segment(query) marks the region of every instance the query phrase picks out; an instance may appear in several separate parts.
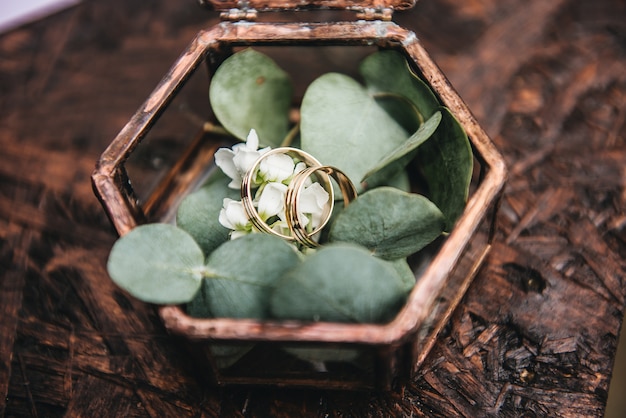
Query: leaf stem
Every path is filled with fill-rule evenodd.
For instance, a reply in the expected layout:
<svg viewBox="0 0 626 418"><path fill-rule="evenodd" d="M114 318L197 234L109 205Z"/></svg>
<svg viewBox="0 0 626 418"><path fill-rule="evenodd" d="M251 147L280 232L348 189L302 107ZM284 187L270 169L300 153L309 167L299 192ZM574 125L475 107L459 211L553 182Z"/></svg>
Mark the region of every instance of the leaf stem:
<svg viewBox="0 0 626 418"><path fill-rule="evenodd" d="M298 122L292 127L283 140L280 145L280 147L287 147L291 145L296 137L300 130L300 123Z"/></svg>
<svg viewBox="0 0 626 418"><path fill-rule="evenodd" d="M231 133L227 131L224 127L220 126L206 120L203 124L203 131L207 133L209 133L236 138Z"/></svg>

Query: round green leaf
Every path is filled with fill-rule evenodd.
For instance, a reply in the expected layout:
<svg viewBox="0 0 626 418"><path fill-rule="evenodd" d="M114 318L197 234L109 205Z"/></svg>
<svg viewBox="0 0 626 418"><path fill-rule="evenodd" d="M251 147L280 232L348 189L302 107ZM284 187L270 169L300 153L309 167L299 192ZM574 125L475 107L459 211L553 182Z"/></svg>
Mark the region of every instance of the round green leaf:
<svg viewBox="0 0 626 418"><path fill-rule="evenodd" d="M431 242L441 234L445 225L445 220L440 210L424 196L408 193L389 187L380 187L367 192L359 196L339 214L332 224L329 235L329 240L336 242L355 242L371 250L375 255L388 260L406 257L418 251Z"/></svg>
<svg viewBox="0 0 626 418"><path fill-rule="evenodd" d="M361 64L359 70L364 79L369 91L374 94L396 94L404 97L409 100L424 119L430 118L438 109L439 103L429 87L415 74L411 70L405 58L399 52L392 50L384 50L372 54L365 58Z"/></svg>
<svg viewBox="0 0 626 418"><path fill-rule="evenodd" d="M441 122L430 140L426 141L418 150L416 158L428 186L430 198L442 211L446 219L446 231L450 231L458 218L463 213L468 196L473 168L473 154L469 140L464 130L456 119L447 108L440 108L442 116Z"/></svg>
<svg viewBox="0 0 626 418"><path fill-rule="evenodd" d="M203 291L208 304L208 309L213 317L254 318L267 318L269 311L269 300L275 281L282 276L285 272L298 264L300 260L295 248L279 238L266 234L257 233L249 235L226 242L215 250L209 257L207 261L208 272Z"/></svg>
<svg viewBox="0 0 626 418"><path fill-rule="evenodd" d="M365 249L352 244L329 244L307 258L304 262L285 274L276 287L271 300L272 313L279 318L312 321L374 323L389 321L405 301L405 294L401 280L389 264L373 256Z"/></svg>
<svg viewBox="0 0 626 418"><path fill-rule="evenodd" d="M127 291L136 298L146 302L161 304L176 304L190 301L199 289L204 268L204 254L198 245L188 233L172 225L164 224L149 224L135 228L118 240L114 245L109 256L107 267L112 280L119 286Z"/></svg>
<svg viewBox="0 0 626 418"><path fill-rule="evenodd" d="M263 146L279 146L288 131L288 117L293 87L288 74L278 67L276 63L269 57L252 49L247 49L232 55L220 65L214 75L210 85L209 97L213 111L220 122L227 130L241 140L245 140L250 130L254 128L259 136L260 142Z"/></svg>
<svg viewBox="0 0 626 418"><path fill-rule="evenodd" d="M405 141L409 135L376 101L373 96L368 93L364 87L348 76L336 73L327 73L311 83L304 95L301 107L301 145L303 150L309 152L324 164L335 166L344 171L357 186L363 177L379 160L381 155L388 154Z"/></svg>
<svg viewBox="0 0 626 418"><path fill-rule="evenodd" d="M201 247L205 255L209 254L224 242L228 240L230 230L222 226L219 222L219 213L223 206L223 199L226 197L236 200L240 199L240 193L236 190L231 189L227 186L230 180L224 176L211 182L194 192L185 197L178 208L176 220L177 226L189 233Z"/></svg>

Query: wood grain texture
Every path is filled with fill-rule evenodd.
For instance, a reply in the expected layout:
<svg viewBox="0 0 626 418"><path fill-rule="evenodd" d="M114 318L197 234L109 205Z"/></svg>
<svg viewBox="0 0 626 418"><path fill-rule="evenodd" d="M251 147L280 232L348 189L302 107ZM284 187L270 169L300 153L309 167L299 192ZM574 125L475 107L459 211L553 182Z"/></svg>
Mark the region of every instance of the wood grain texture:
<svg viewBox="0 0 626 418"><path fill-rule="evenodd" d="M498 219L499 229L492 253L415 379L402 392L386 394L239 387L210 389L185 355L179 340L166 335L153 307L133 300L110 283L105 271L106 257L116 235L90 187L89 176L99 155L137 109L199 29L215 24L216 14L199 9L194 2L117 0L106 2L84 1L80 6L0 36L0 394L0 414L9 417L34 416L178 416L201 417L236 416L466 416L599 416L603 414L626 294L626 3L612 0L590 2L529 0L441 1L423 0L411 11L396 14L395 21L414 30L506 158L511 173Z"/></svg>

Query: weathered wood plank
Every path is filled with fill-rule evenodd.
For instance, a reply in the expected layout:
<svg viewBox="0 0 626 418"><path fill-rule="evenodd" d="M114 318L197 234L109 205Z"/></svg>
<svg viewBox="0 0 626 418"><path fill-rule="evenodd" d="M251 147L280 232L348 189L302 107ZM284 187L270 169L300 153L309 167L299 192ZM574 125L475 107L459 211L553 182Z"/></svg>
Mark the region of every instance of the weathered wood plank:
<svg viewBox="0 0 626 418"><path fill-rule="evenodd" d="M498 220L499 229L492 253L424 364L421 375L400 393L382 394L290 390L279 388L206 388L194 374L194 365L180 345L164 332L152 307L135 301L111 284L103 267L115 235L92 194L88 176L97 157L150 92L197 30L213 25L217 17L183 2L119 0L107 2L84 1L78 8L0 37L0 211L0 311L0 397L1 412L15 416L295 416L602 416L626 293L626 174L626 61L622 58L626 5L612 0L547 2L507 0L418 2L415 10L396 16L403 25L414 29L502 151L512 171ZM193 123L206 117L205 111L183 116ZM176 129L166 127L161 132L165 145ZM346 56L329 51L328 62L340 62ZM308 56L302 56L302 72L309 70Z"/></svg>
<svg viewBox="0 0 626 418"><path fill-rule="evenodd" d="M108 417L115 416L124 417L136 415L131 413L140 402L134 395L130 389L115 384L115 383L100 379L90 375L86 375L80 379L76 385L75 391L66 411L66 416L70 417L74 416L79 417Z"/></svg>
<svg viewBox="0 0 626 418"><path fill-rule="evenodd" d="M0 241L0 415L4 415L12 370L12 361L19 311L22 306L22 294L25 281L24 276L28 270L26 253L32 237L32 233L27 233L22 236L14 234L2 237Z"/></svg>

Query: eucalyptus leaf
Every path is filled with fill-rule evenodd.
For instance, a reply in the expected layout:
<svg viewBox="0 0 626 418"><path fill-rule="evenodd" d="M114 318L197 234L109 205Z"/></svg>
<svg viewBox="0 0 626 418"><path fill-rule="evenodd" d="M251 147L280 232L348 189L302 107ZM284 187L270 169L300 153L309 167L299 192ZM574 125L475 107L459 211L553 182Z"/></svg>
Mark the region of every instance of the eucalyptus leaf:
<svg viewBox="0 0 626 418"><path fill-rule="evenodd" d="M468 197L473 168L473 153L466 133L459 123L447 108L441 107L442 120L432 138L424 143L418 150L416 159L428 186L430 198L442 211L446 219L446 231L450 231L463 211Z"/></svg>
<svg viewBox="0 0 626 418"><path fill-rule="evenodd" d="M405 258L387 261L395 270L398 275L402 280L403 285L404 289L408 294L413 288L416 282L416 278L414 273Z"/></svg>
<svg viewBox="0 0 626 418"><path fill-rule="evenodd" d="M369 191L359 196L338 215L331 226L329 236L329 242L355 242L371 250L376 256L389 260L404 258L420 250L440 235L445 227L445 218L439 209L425 197L417 194L408 193L389 187L381 187Z"/></svg>
<svg viewBox="0 0 626 418"><path fill-rule="evenodd" d="M166 224L150 224L137 227L116 241L110 253L107 265L109 274L114 282L135 297L143 301L160 304L176 304L190 301L200 288L204 266L204 255L200 247L188 233L172 225Z"/></svg>
<svg viewBox="0 0 626 418"><path fill-rule="evenodd" d="M373 94L395 94L404 97L412 103L416 110L425 120L431 117L438 109L439 103L429 86L420 79L410 68L407 61L402 54L393 50L383 50L367 56L361 63L359 70L364 79L369 91Z"/></svg>
<svg viewBox="0 0 626 418"><path fill-rule="evenodd" d="M230 180L227 176L221 176L201 188L185 197L178 208L176 220L178 226L189 233L201 247L205 255L209 254L224 242L228 240L230 231L219 223L219 213L223 206L223 199L226 197L236 200L240 199L240 193L228 187Z"/></svg>
<svg viewBox="0 0 626 418"><path fill-rule="evenodd" d="M400 124L406 132L415 132L424 121L424 117L417 110L410 101L403 96L393 93L381 92L377 92L373 90L369 90L379 106L385 110L390 116Z"/></svg>
<svg viewBox="0 0 626 418"><path fill-rule="evenodd" d="M255 346L252 344L241 345L237 344L212 344L209 348L218 368L225 368L235 363ZM186 313L191 316L197 318L212 318L214 316L210 309L210 302L207 293L207 281L205 280L199 291L191 301L186 304Z"/></svg>
<svg viewBox="0 0 626 418"><path fill-rule="evenodd" d="M405 169L405 171L401 171L383 183L384 187L385 186L393 187L406 192L411 192L411 184L409 175Z"/></svg>
<svg viewBox="0 0 626 418"><path fill-rule="evenodd" d="M441 120L441 112L437 111L428 120L421 125L417 131L390 153L386 155L371 169L365 175L361 182L367 184L368 188L376 187L403 170L414 157L417 151L418 147L431 137L439 125Z"/></svg>
<svg viewBox="0 0 626 418"><path fill-rule="evenodd" d="M260 142L263 146L278 146L287 134L289 122L288 118L293 89L290 77L269 57L252 49L247 49L236 53L228 58L219 66L212 79L210 86L209 97L212 108L217 118L226 129L242 141L246 139L250 129L254 128L259 136Z"/></svg>
<svg viewBox="0 0 626 418"><path fill-rule="evenodd" d="M271 299L271 311L277 318L316 321L370 323L378 323L390 320L405 301L405 295L402 280L388 263L374 257L365 249L355 244L327 244L295 268L287 272L277 285Z"/></svg>
<svg viewBox="0 0 626 418"><path fill-rule="evenodd" d="M197 318L213 318L214 316L210 308L211 308L208 297L206 289L206 281L203 281L198 292L195 295L192 300L185 304L185 309L186 313L191 316Z"/></svg>
<svg viewBox="0 0 626 418"><path fill-rule="evenodd" d="M208 272L206 277L204 286L205 298L209 306L208 310L214 317L248 318L262 319L267 317L269 312L269 298L276 280L282 276L286 271L296 266L300 260L295 248L280 238L268 234L254 233L226 242L211 253L207 261Z"/></svg>
<svg viewBox="0 0 626 418"><path fill-rule="evenodd" d="M409 135L376 101L363 86L350 77L336 73L326 73L311 83L304 95L301 107L301 145L303 150L310 153L324 164L334 166L344 171L357 186L363 177L378 161L381 155L386 155L405 141Z"/></svg>

